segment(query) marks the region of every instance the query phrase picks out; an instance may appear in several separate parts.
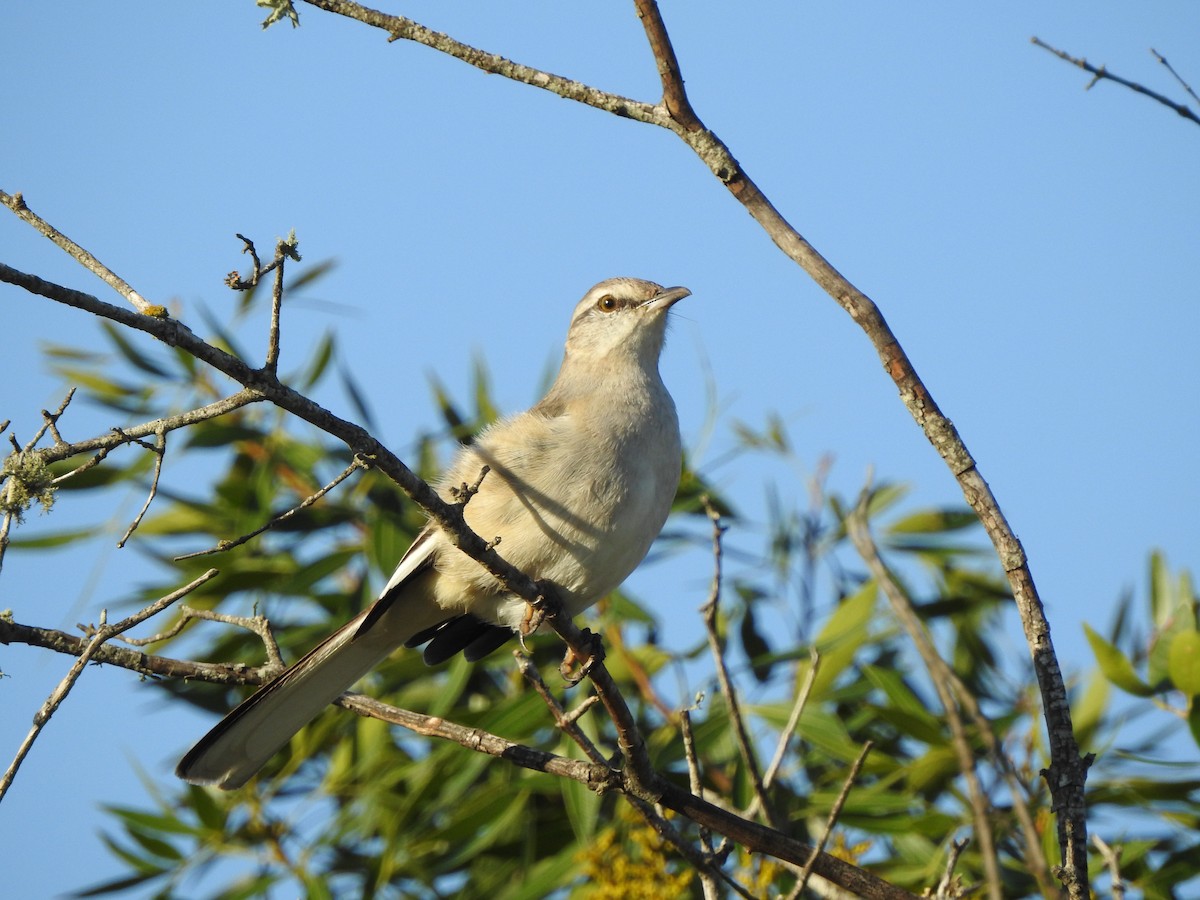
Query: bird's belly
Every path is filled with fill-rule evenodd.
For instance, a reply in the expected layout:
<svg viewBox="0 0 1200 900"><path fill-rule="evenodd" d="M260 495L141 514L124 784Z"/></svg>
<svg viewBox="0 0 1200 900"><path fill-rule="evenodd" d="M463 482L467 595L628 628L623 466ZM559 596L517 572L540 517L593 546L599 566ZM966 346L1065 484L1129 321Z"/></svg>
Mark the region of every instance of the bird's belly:
<svg viewBox="0 0 1200 900"><path fill-rule="evenodd" d="M500 556L533 579L554 585L569 615L577 614L620 585L644 557L667 516L678 478L668 484L645 459L597 466L593 459L585 465L566 465L563 471L537 480L540 490L509 472L489 473L483 484L496 477L487 494L483 489L464 509L465 520L485 541L499 539L496 549ZM497 581L466 555L456 551L442 556L437 565L443 576L450 575L460 596L439 597L439 603L448 609L447 603L499 624L517 628L526 616L526 602L503 590ZM583 470L594 474L589 480L578 476ZM508 513L502 518L494 514L498 509Z"/></svg>

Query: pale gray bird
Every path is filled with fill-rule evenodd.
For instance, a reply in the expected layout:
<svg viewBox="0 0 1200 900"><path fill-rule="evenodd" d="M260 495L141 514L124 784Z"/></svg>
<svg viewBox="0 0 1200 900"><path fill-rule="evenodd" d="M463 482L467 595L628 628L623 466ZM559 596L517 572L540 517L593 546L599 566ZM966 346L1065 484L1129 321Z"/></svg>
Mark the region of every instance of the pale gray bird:
<svg viewBox="0 0 1200 900"><path fill-rule="evenodd" d="M438 486L439 495L450 501L452 488L477 482L484 465L491 468L464 510L466 523L486 541L499 537L498 553L522 572L555 588L569 615L576 615L619 586L644 557L666 519L680 479L681 449L677 413L657 370L670 308L691 291L627 277L603 281L587 292L574 311L558 376L546 396L528 411L492 425L458 453ZM507 591L483 567L453 546L438 526L429 523L409 547L377 601L227 715L180 762L176 774L190 782L232 789L244 784L311 719L399 647L427 644L423 658L432 665L460 652L473 661L498 648L518 631L528 612L525 601Z"/></svg>

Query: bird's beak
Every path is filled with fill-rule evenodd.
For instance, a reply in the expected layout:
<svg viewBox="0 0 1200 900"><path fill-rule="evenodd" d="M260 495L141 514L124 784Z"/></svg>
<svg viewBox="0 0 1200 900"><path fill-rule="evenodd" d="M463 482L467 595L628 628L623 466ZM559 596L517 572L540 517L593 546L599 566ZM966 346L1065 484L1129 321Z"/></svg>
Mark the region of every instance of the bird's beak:
<svg viewBox="0 0 1200 900"><path fill-rule="evenodd" d="M652 298L648 303L665 308L669 308L675 303L690 295L691 291L687 287L677 286L676 287L664 288Z"/></svg>

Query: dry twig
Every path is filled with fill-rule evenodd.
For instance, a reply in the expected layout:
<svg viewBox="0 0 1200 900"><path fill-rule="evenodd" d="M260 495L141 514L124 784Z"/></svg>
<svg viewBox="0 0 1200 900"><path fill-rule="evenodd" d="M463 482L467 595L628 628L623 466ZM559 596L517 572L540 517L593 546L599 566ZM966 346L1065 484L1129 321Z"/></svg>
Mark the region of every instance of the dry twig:
<svg viewBox="0 0 1200 900"><path fill-rule="evenodd" d="M718 631L718 618L722 573L722 552L721 539L724 529L718 512L706 495L701 497L701 502L712 524L712 547L714 571L708 600L701 608L704 618L708 642L713 656L720 690L726 704L735 739L752 784L754 790L756 809L761 809L772 827L778 827L773 810L768 802L761 772L740 706L736 690L730 678Z"/></svg>
<svg viewBox="0 0 1200 900"><path fill-rule="evenodd" d="M53 691L35 715L32 727L19 747L14 759L0 780L0 802L3 798L36 740L75 684L86 666L107 641L162 611L217 575L217 570L211 569L187 585L157 600L130 616L112 625L107 624L102 613L100 626L92 633L65 677Z"/></svg>
<svg viewBox="0 0 1200 900"><path fill-rule="evenodd" d="M1002 886L991 823L991 808L989 800L979 781L973 753L960 712L949 687L952 671L939 654L926 628L913 608L909 599L883 563L869 530L866 513L869 491L864 487L855 509L846 521L847 529L852 541L920 655L930 676L930 681L942 705L951 734L953 748L966 784L990 896L994 900L1003 900Z"/></svg>
<svg viewBox="0 0 1200 900"><path fill-rule="evenodd" d="M301 511L315 504L358 469L367 467L367 463L356 456L352 463L331 481L317 491L305 498L302 502L271 519L263 526L233 540L222 540L214 547L173 557L176 562L198 557L224 552L246 543L255 537L286 521Z"/></svg>
<svg viewBox="0 0 1200 900"><path fill-rule="evenodd" d="M1113 74L1103 65L1097 67L1081 57L1075 57L1046 43L1036 36L1031 38L1031 43L1048 51L1064 61L1076 66L1093 75L1092 80L1086 85L1085 90L1089 90L1100 81L1109 80L1150 98L1171 109L1182 117L1200 125L1200 116L1187 105L1173 100L1138 83ZM1169 70L1194 99L1195 95L1187 83L1183 81L1165 59L1152 49L1151 53Z"/></svg>
<svg viewBox="0 0 1200 900"><path fill-rule="evenodd" d="M831 809L818 841L809 859L802 868L799 879L791 895L792 899L800 896L812 874L819 855L824 849L852 788L873 745L872 741L868 740L864 744L858 756L853 764Z"/></svg>

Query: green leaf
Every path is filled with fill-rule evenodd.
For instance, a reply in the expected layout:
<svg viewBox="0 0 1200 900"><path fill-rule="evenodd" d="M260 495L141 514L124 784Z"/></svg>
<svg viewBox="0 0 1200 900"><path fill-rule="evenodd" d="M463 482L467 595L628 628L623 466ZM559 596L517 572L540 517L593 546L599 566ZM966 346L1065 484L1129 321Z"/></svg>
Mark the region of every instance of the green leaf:
<svg viewBox="0 0 1200 900"><path fill-rule="evenodd" d="M493 403L491 398L490 379L486 364L481 356L476 356L473 363L474 399L475 399L477 420L483 424L491 424L499 418L499 413Z"/></svg>
<svg viewBox="0 0 1200 900"><path fill-rule="evenodd" d="M366 396L351 373L343 366L339 366L339 374L343 388L346 392L351 405L361 422L368 430L377 431L377 426L366 400Z"/></svg>
<svg viewBox="0 0 1200 900"><path fill-rule="evenodd" d="M77 897L95 897L110 894L124 893L145 883L166 874L166 870L156 870L130 876L117 878L83 890L73 895Z"/></svg>
<svg viewBox="0 0 1200 900"><path fill-rule="evenodd" d="M978 521L977 516L969 509L954 508L922 510L909 515L889 525L886 530L889 534L912 533L925 534L950 532L974 526Z"/></svg>
<svg viewBox="0 0 1200 900"><path fill-rule="evenodd" d="M15 537L10 540L10 546L14 549L30 550L54 548L76 542L93 536L99 532L100 528L58 531L31 537Z"/></svg>
<svg viewBox="0 0 1200 900"><path fill-rule="evenodd" d="M571 778L558 779L568 819L578 841L583 844L591 840L596 831L602 801L601 797L582 783ZM564 738L564 745L560 751L570 758L579 759L585 758L582 751L575 742Z"/></svg>
<svg viewBox="0 0 1200 900"><path fill-rule="evenodd" d="M759 632L756 626L753 605L747 605L742 618L740 630L740 637L744 653L751 663L753 674L760 683L765 682L770 678L773 666L770 656L771 647Z"/></svg>
<svg viewBox="0 0 1200 900"><path fill-rule="evenodd" d="M870 636L870 623L873 617L878 594L875 582L869 582L854 594L844 599L829 618L814 642L821 656L819 670L814 681L812 695L814 699L823 698L836 679L852 662L859 648ZM807 663L801 667L807 669Z"/></svg>
<svg viewBox="0 0 1200 900"><path fill-rule="evenodd" d="M1200 746L1200 703L1193 702L1187 718L1188 726L1194 741L1199 748Z"/></svg>
<svg viewBox="0 0 1200 900"><path fill-rule="evenodd" d="M159 378L166 379L171 378L171 373L138 351L126 336L126 329L119 329L111 323L103 322L101 326L118 351L119 355L136 368L146 373Z"/></svg>
<svg viewBox="0 0 1200 900"><path fill-rule="evenodd" d="M1175 687L1192 698L1200 694L1200 632L1193 630L1177 633L1171 642L1168 658L1168 669L1171 680Z"/></svg>
<svg viewBox="0 0 1200 900"><path fill-rule="evenodd" d="M331 258L306 266L304 270L294 277L289 278L285 286L285 291L290 294L300 288L305 287L319 280L337 267L337 261Z"/></svg>
<svg viewBox="0 0 1200 900"><path fill-rule="evenodd" d="M1156 692L1136 674L1130 661L1124 654L1085 623L1083 627L1101 670L1109 681L1123 690L1136 696L1145 697L1152 696Z"/></svg>
<svg viewBox="0 0 1200 900"><path fill-rule="evenodd" d="M308 391L320 380L332 358L335 345L335 341L331 332L325 331L303 373L289 380L297 385L298 389L302 391Z"/></svg>

